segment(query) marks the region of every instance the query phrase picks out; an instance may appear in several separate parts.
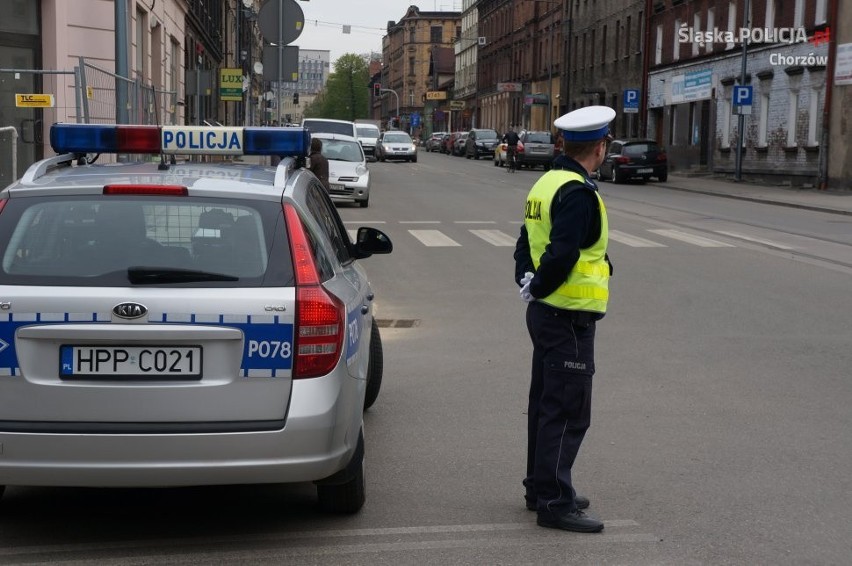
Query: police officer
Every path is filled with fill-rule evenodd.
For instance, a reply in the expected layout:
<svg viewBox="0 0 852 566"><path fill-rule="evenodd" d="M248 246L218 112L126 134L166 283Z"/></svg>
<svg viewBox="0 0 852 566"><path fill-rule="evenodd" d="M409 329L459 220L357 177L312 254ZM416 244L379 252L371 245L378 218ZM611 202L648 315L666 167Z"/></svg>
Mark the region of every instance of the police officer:
<svg viewBox="0 0 852 566"><path fill-rule="evenodd" d="M521 287L521 297L528 303L526 319L533 346L532 372L529 396L527 472L523 482L528 510L537 510L537 525L577 532L600 532L604 523L582 512L590 503L588 499L577 494L572 483L571 470L590 421L592 378L594 371L594 343L596 323L606 312L609 280L612 270L607 254L608 228L606 209L595 184L589 176L604 160L610 124L616 112L607 106L592 106L576 110L557 119L553 125L564 132L563 153L554 160L553 169L542 176L531 189L526 201L524 223L515 249L516 281Z"/></svg>

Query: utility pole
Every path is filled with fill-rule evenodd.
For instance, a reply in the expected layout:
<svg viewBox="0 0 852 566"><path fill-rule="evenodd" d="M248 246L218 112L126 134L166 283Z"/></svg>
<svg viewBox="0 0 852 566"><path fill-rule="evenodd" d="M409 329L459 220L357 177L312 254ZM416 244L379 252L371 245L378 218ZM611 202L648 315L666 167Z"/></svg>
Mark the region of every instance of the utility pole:
<svg viewBox="0 0 852 566"><path fill-rule="evenodd" d="M744 130L745 115L740 112L738 115L738 140L735 164L735 180L739 183L742 179L742 164L744 144L745 143ZM741 75L740 86L745 86L747 75L747 58L748 40L742 42ZM749 14L750 8L750 0L745 0L744 7L744 26L746 29L750 28Z"/></svg>
<svg viewBox="0 0 852 566"><path fill-rule="evenodd" d="M116 74L120 77L116 82L116 124L128 124L128 108L127 81L122 79L129 79L128 42L128 14L126 1L118 0L114 2L115 8L115 64Z"/></svg>

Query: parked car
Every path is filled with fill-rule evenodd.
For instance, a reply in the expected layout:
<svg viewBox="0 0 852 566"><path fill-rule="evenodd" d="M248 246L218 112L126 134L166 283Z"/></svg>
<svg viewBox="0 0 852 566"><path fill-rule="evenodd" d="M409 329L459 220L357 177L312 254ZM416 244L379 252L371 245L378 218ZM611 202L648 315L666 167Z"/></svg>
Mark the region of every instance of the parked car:
<svg viewBox="0 0 852 566"><path fill-rule="evenodd" d="M621 183L631 179L638 178L646 181L655 176L660 182L666 182L668 173L667 157L663 148L658 145L656 141L648 139L626 139L624 140L614 140L609 144L606 157L599 169L599 175L601 179L617 183Z"/></svg>
<svg viewBox="0 0 852 566"><path fill-rule="evenodd" d="M447 132L433 132L431 136L427 139L424 145L424 149L428 152L440 151L440 147L441 141L446 133Z"/></svg>
<svg viewBox="0 0 852 566"><path fill-rule="evenodd" d="M457 137L462 133L457 131L448 133L442 140L442 152L448 155L452 155L453 151L453 146Z"/></svg>
<svg viewBox="0 0 852 566"><path fill-rule="evenodd" d="M452 155L457 156L461 156L465 154L465 147L466 142L469 132L458 132L452 143Z"/></svg>
<svg viewBox="0 0 852 566"><path fill-rule="evenodd" d="M380 136L380 131L378 127L372 124L364 123L356 123L357 138L363 149L365 156L369 159L376 160L376 147L378 139Z"/></svg>
<svg viewBox="0 0 852 566"><path fill-rule="evenodd" d="M538 131L522 130L519 134L519 140L517 158L519 166L531 168L538 166L542 166L545 170L549 170L554 158L554 140L551 133L547 131Z"/></svg>
<svg viewBox="0 0 852 566"><path fill-rule="evenodd" d="M334 512L355 513L365 502L363 411L375 400L381 377L381 343L373 313L373 290L360 259L393 250L389 237L374 228L360 227L353 241L323 185L304 165L311 133L302 128L217 127L54 124L49 135L55 155L33 164L19 180L0 191L0 285L3 295L3 316L0 322L0 447L0 496L5 485L95 487L163 487L300 482L315 485L321 507ZM224 162L173 162L168 156L209 155L280 155L278 167ZM106 153L164 155L166 159L96 163L85 156Z"/></svg>
<svg viewBox="0 0 852 566"><path fill-rule="evenodd" d="M417 162L417 148L412 139L406 132L399 130L389 130L382 133L377 145L377 156L379 160L383 162L389 159L395 159L413 162Z"/></svg>
<svg viewBox="0 0 852 566"><path fill-rule="evenodd" d="M492 129L472 129L468 134L465 144L465 149L464 154L467 159L473 158L478 160L482 156L489 156L493 155L495 147L500 143L498 135L496 131Z"/></svg>
<svg viewBox="0 0 852 566"><path fill-rule="evenodd" d="M319 133L311 136L322 140L321 154L329 160L329 193L334 200L345 200L357 202L362 208L368 207L370 192L370 175L362 145L358 140L349 136Z"/></svg>

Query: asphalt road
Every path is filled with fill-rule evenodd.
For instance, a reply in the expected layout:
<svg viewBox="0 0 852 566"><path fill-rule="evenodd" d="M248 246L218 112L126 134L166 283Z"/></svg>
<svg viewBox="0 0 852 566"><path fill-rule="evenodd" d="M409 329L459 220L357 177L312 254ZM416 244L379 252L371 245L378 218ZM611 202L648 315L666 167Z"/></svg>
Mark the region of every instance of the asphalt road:
<svg viewBox="0 0 852 566"><path fill-rule="evenodd" d="M490 163L421 152L418 163L374 163L370 208L339 207L349 229L368 224L386 231L395 243L395 253L365 260L374 287L385 350L384 389L366 417L368 503L353 517L324 516L316 508L312 486L224 487L164 490L8 489L0 514L0 563L363 564L847 564L852 553L849 529L852 501L848 470L852 468L852 387L850 380L852 237L849 217L672 191L652 184L600 185L609 210L614 268L610 312L599 326L592 426L575 467L576 484L592 501L590 512L607 522L603 534L581 535L539 528L523 504L526 395L531 351L513 275L512 253L527 191L540 172L507 173Z"/></svg>

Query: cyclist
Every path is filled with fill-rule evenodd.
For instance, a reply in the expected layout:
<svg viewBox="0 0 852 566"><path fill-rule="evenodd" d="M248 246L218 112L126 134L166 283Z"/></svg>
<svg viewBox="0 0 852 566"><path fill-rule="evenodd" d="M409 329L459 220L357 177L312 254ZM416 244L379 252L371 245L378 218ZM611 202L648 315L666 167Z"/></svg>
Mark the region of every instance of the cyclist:
<svg viewBox="0 0 852 566"><path fill-rule="evenodd" d="M501 141L507 144L506 159L507 157L507 165L511 171L512 170L516 169L517 147L519 141L519 137L512 127L510 126L507 132L503 137Z"/></svg>

